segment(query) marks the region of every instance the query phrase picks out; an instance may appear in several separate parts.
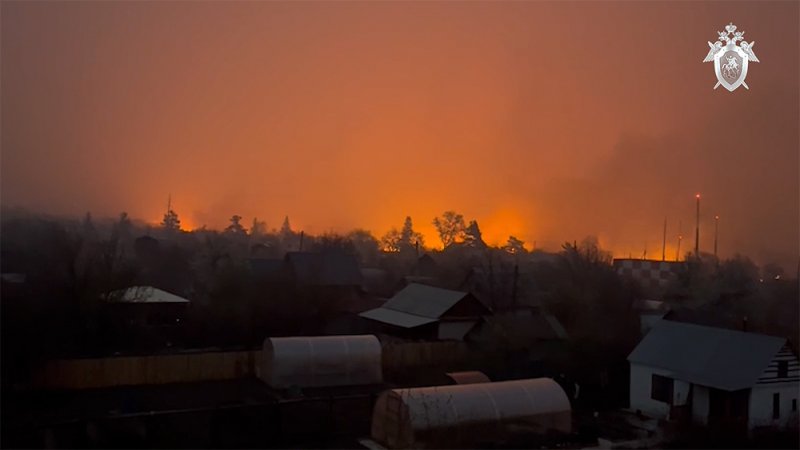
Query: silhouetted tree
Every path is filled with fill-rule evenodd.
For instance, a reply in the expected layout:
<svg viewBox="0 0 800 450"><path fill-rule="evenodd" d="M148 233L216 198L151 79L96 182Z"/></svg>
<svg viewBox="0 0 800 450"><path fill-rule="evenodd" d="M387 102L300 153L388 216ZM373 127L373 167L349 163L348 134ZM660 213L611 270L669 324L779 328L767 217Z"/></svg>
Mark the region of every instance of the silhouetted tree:
<svg viewBox="0 0 800 450"><path fill-rule="evenodd" d="M606 251L601 248L597 239L595 236L587 236L582 240L580 244L566 242L562 247L563 254L575 261L579 260L592 265L602 265L607 266L611 264L613 258L610 252Z"/></svg>
<svg viewBox="0 0 800 450"><path fill-rule="evenodd" d="M399 252L401 249L402 236L400 231L395 228L391 228L380 240L380 245L381 249L385 252Z"/></svg>
<svg viewBox="0 0 800 450"><path fill-rule="evenodd" d="M755 291L759 278L759 268L749 258L737 254L733 258L723 261L720 265L718 271L718 276L720 284L721 292L733 294L746 294Z"/></svg>
<svg viewBox="0 0 800 450"><path fill-rule="evenodd" d="M352 242L359 260L362 265L373 265L377 263L379 252L379 242L369 231L361 229L356 229L347 234L347 238Z"/></svg>
<svg viewBox="0 0 800 450"><path fill-rule="evenodd" d="M312 246L312 250L318 252L341 252L351 254L355 254L355 247L352 241L346 237L333 233L327 233L316 238Z"/></svg>
<svg viewBox="0 0 800 450"><path fill-rule="evenodd" d="M285 216L284 220L281 227L279 231L280 235L283 236L291 235L293 232L291 228L290 221L288 216Z"/></svg>
<svg viewBox="0 0 800 450"><path fill-rule="evenodd" d="M463 238L465 227L464 216L453 211L446 211L439 217L434 218L433 222L439 234L442 243L445 248Z"/></svg>
<svg viewBox="0 0 800 450"><path fill-rule="evenodd" d="M510 235L506 244L503 248L506 252L513 254L522 254L527 252L524 246L524 241L521 240L512 235L511 237Z"/></svg>
<svg viewBox="0 0 800 450"><path fill-rule="evenodd" d="M178 215L173 209L169 208L163 219L161 224L164 230L171 232L176 232L180 230L181 223Z"/></svg>
<svg viewBox="0 0 800 450"><path fill-rule="evenodd" d="M242 226L240 222L242 217L238 215L233 215L230 219L230 224L225 230L226 233L241 236L246 234L247 230Z"/></svg>
<svg viewBox="0 0 800 450"><path fill-rule="evenodd" d="M472 220L469 224L464 231L464 243L471 247L481 248L485 248L486 245L482 238L482 234L479 228L478 224L476 220Z"/></svg>
<svg viewBox="0 0 800 450"><path fill-rule="evenodd" d="M284 220L278 233L279 238L280 238L283 245L284 249L297 248L297 244L295 241L297 234L292 230L288 216L285 216Z"/></svg>
<svg viewBox="0 0 800 450"><path fill-rule="evenodd" d="M250 231L250 235L254 237L260 237L266 234L267 229L266 222L260 221L255 217L254 217L252 225Z"/></svg>
<svg viewBox="0 0 800 450"><path fill-rule="evenodd" d="M419 245L420 247L424 246L424 239L421 233L414 231L411 216L406 216L403 227L400 233L399 246L400 250L408 249L412 249Z"/></svg>

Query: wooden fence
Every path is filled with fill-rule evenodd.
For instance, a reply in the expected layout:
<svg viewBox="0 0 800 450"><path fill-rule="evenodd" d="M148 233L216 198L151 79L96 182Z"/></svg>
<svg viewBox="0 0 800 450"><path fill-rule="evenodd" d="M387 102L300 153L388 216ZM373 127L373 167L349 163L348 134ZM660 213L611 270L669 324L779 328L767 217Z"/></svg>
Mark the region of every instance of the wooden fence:
<svg viewBox="0 0 800 450"><path fill-rule="evenodd" d="M98 388L131 385L147 385L236 379L257 376L262 362L262 351L250 351L186 353L165 355L109 357L105 358L57 360L49 361L35 373L32 381L33 387L51 389L75 389ZM383 343L382 362L384 372L410 371L426 367L455 367L475 357L464 342L415 342Z"/></svg>
<svg viewBox="0 0 800 450"><path fill-rule="evenodd" d="M96 388L129 385L143 385L236 379L255 375L255 368L261 361L261 351L240 351L236 352L210 352L161 355L60 360L49 361L35 373L32 382L35 387L54 389L73 389Z"/></svg>
<svg viewBox="0 0 800 450"><path fill-rule="evenodd" d="M475 356L464 342L456 341L439 341L437 342L411 342L387 343L383 345L382 362L384 371L392 371L438 366L455 366L461 364Z"/></svg>

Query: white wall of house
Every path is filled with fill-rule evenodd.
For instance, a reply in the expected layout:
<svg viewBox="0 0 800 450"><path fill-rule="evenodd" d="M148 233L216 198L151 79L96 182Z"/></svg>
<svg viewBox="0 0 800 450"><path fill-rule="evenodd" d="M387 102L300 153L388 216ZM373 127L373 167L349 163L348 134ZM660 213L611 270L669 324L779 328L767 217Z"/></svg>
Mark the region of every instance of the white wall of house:
<svg viewBox="0 0 800 450"><path fill-rule="evenodd" d="M792 420L797 420L797 411L792 412L792 400L796 400L800 403L800 385L796 382L786 382L788 383L758 384L752 388L749 401L749 428L764 426L785 426ZM779 419L773 419L773 394L779 394Z"/></svg>
<svg viewBox="0 0 800 450"><path fill-rule="evenodd" d="M695 423L706 425L708 422L708 417L710 408L709 395L709 389L704 386L694 385L692 392L692 418Z"/></svg>
<svg viewBox="0 0 800 450"><path fill-rule="evenodd" d="M635 411L639 410L646 415L655 418L666 419L670 411L670 405L666 403L651 398L651 391L652 375L655 374L670 377L670 372L662 369L630 363L630 408Z"/></svg>
<svg viewBox="0 0 800 450"><path fill-rule="evenodd" d="M688 404L689 400L690 391L691 383L681 380L676 379L673 383L673 405L678 406L682 406Z"/></svg>

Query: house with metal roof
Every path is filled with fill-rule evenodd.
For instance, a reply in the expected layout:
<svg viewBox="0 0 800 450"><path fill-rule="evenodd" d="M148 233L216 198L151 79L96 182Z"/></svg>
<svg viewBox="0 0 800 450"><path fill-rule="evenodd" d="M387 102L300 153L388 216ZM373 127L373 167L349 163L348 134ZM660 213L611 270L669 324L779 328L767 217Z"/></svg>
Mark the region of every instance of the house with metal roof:
<svg viewBox="0 0 800 450"><path fill-rule="evenodd" d="M537 344L549 342L560 342L567 341L569 337L564 327L555 316L546 312L529 308L522 308L515 310L498 313L486 318L481 330L474 335L476 341L492 344L510 350L523 350L533 351L537 350Z"/></svg>
<svg viewBox="0 0 800 450"><path fill-rule="evenodd" d="M439 288L421 284L412 283L397 293L381 307L363 312L360 316L383 325L382 330L388 333L406 337L448 340L463 340L470 331L482 320L482 316L490 314L490 310L470 293Z"/></svg>
<svg viewBox="0 0 800 450"><path fill-rule="evenodd" d="M182 324L191 304L190 300L170 292L147 285L138 285L110 292L104 295L103 316L108 322L106 326L116 331L108 339L107 345L113 346L119 351L148 350L174 345L183 339Z"/></svg>
<svg viewBox="0 0 800 450"><path fill-rule="evenodd" d="M115 303L164 304L168 304L172 303L179 304L188 304L190 300L151 286L134 286L128 288L112 292L108 297L109 302Z"/></svg>
<svg viewBox="0 0 800 450"><path fill-rule="evenodd" d="M684 420L711 426L732 426L751 431L760 427L783 427L798 423L797 410L800 368L797 355L785 338L678 322L662 320L655 325L628 357L630 365L630 408L655 418L674 420Z"/></svg>

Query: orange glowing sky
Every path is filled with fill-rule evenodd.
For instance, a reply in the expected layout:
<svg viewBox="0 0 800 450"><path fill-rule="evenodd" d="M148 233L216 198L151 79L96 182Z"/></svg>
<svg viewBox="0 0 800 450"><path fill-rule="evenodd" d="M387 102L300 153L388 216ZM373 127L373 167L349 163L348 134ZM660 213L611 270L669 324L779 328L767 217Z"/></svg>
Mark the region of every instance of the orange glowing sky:
<svg viewBox="0 0 800 450"><path fill-rule="evenodd" d="M315 233L363 227L381 235L410 215L431 244L439 244L430 220L448 208L478 220L489 243L502 243L511 233L540 248L557 249L561 242L593 234L618 254L659 256L664 216L673 250L678 221L683 221L684 249L693 247L694 193L703 192L702 247L711 250L713 215L720 214L720 253L744 252L759 260L796 264L798 253L798 27L800 8L798 2L694 2L388 2L2 2L2 202L54 213L112 215L122 211L155 223L163 214L168 194L186 226L223 227L231 214L260 218L276 229L287 214L296 228ZM712 90L716 81L711 64L702 64L709 41L731 20L745 30L762 62L751 65L747 90Z"/></svg>

